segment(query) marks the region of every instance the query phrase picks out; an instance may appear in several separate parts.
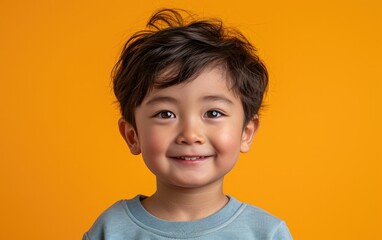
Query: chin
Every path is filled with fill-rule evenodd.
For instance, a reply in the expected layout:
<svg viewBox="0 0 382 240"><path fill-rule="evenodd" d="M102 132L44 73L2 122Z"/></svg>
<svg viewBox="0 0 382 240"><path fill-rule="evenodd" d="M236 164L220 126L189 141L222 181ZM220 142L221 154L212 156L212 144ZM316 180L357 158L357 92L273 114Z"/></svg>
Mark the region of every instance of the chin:
<svg viewBox="0 0 382 240"><path fill-rule="evenodd" d="M207 180L203 180L199 179L199 180L194 179L193 181L188 180L186 181L178 181L173 185L175 185L180 188L191 189L195 189L199 188L210 187L223 184L221 183L223 182L219 179L220 180L213 180L209 181Z"/></svg>

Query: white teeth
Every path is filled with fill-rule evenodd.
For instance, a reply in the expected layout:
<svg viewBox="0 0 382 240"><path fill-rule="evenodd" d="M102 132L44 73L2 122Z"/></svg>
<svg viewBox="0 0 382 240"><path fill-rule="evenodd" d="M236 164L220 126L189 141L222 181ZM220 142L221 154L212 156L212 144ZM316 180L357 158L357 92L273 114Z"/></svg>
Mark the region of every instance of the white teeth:
<svg viewBox="0 0 382 240"><path fill-rule="evenodd" d="M177 158L188 161L194 161L199 159L203 157L197 156L199 157L190 157L182 156Z"/></svg>

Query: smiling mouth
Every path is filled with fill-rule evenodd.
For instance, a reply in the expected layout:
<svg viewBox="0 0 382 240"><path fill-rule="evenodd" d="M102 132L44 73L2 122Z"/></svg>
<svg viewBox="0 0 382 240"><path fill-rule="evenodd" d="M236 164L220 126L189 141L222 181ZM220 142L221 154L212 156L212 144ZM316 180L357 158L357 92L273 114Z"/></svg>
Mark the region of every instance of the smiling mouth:
<svg viewBox="0 0 382 240"><path fill-rule="evenodd" d="M173 157L178 160L191 161L203 160L209 157L210 156L180 156L176 157Z"/></svg>

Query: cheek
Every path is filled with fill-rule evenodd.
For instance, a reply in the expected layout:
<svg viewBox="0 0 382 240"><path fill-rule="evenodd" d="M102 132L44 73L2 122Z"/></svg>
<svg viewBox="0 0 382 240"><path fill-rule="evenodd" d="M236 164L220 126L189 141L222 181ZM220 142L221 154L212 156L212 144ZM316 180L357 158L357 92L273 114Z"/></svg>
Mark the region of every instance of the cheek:
<svg viewBox="0 0 382 240"><path fill-rule="evenodd" d="M166 151L166 147L168 144L168 137L166 138L166 133L160 130L162 129L145 128L142 132L140 145L141 143L141 148L143 157L146 158L151 159L154 155L154 157L158 155L158 154L162 154Z"/></svg>
<svg viewBox="0 0 382 240"><path fill-rule="evenodd" d="M161 162L160 160L162 155L165 154L165 146L163 138L157 131L149 128L146 128L141 131L140 137L141 151L142 157L146 165L150 170L152 172L156 175L157 171L162 167Z"/></svg>
<svg viewBox="0 0 382 240"><path fill-rule="evenodd" d="M241 136L241 132L236 128L233 126L227 126L223 128L222 128L218 131L214 131L212 134L212 143L217 150L221 153L227 154L231 157L233 157L237 156L240 151Z"/></svg>
<svg viewBox="0 0 382 240"><path fill-rule="evenodd" d="M219 160L215 162L217 168L224 172L226 174L233 168L237 161L239 156L240 150L240 138L241 134L239 134L230 127L224 127L220 131L216 131L211 142L216 152Z"/></svg>

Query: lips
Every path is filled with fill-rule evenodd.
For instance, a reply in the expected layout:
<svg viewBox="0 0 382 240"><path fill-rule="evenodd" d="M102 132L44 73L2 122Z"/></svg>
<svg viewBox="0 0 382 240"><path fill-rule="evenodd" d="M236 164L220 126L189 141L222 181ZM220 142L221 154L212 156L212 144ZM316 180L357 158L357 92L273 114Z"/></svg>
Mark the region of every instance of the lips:
<svg viewBox="0 0 382 240"><path fill-rule="evenodd" d="M204 156L180 156L175 158L178 158L176 159L190 161L194 161L198 160L203 159L206 157Z"/></svg>
<svg viewBox="0 0 382 240"><path fill-rule="evenodd" d="M171 157L172 159L184 162L196 162L203 161L212 156L210 155L182 155L180 156L175 156Z"/></svg>

